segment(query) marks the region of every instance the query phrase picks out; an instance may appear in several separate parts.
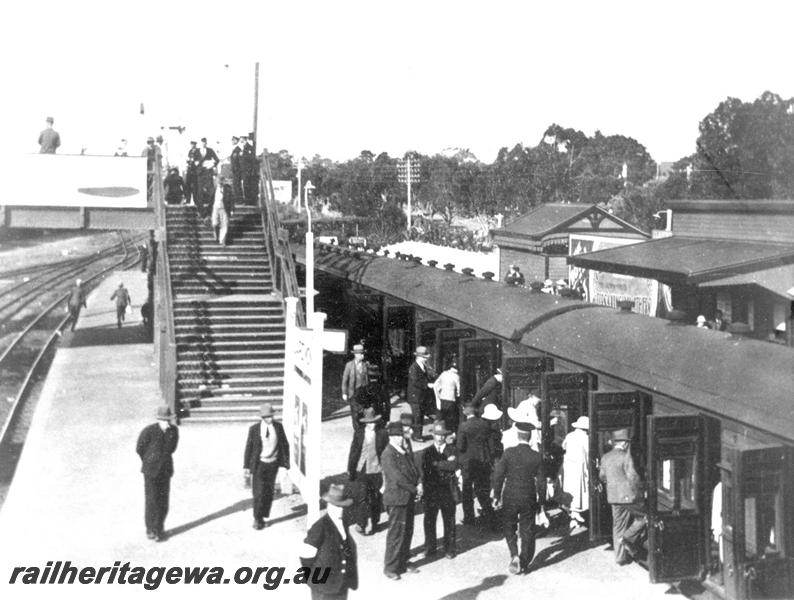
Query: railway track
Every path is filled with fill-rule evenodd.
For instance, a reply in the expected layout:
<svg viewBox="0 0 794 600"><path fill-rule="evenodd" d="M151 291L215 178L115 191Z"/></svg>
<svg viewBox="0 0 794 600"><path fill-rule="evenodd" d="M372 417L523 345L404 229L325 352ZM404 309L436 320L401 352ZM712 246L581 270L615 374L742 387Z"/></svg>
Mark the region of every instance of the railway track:
<svg viewBox="0 0 794 600"><path fill-rule="evenodd" d="M141 236L126 238L120 233L120 242L87 257L58 261L37 267L0 273L0 278L25 275L25 280L0 290L0 319L3 337L0 343L0 503L4 498L7 487L10 483L27 431L34 408L27 403L31 393L52 356L52 349L70 319L65 306L75 277L82 278L87 293L96 286L107 273L132 267L140 261L134 246Z"/></svg>

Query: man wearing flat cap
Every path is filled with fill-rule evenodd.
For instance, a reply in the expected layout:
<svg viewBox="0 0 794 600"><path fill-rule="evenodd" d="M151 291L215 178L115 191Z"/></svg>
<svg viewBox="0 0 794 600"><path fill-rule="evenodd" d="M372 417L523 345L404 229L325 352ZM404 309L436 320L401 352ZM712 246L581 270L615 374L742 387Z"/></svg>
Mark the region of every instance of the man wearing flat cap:
<svg viewBox="0 0 794 600"><path fill-rule="evenodd" d="M389 579L398 580L402 573L418 571L408 562L414 525L415 502L422 494L419 471L411 455L407 454L401 422L388 423L389 445L384 449L380 459L384 480L384 492L383 499L388 515L389 526L386 541L384 564L384 573Z"/></svg>
<svg viewBox="0 0 794 600"><path fill-rule="evenodd" d="M307 534L300 555L302 567L312 569L312 572L322 572L327 569L329 574L327 579L316 583L313 578L308 580L313 600L345 600L348 596L348 590L355 590L358 586L357 551L355 541L348 531L343 518L344 510L352 505L353 501L348 495L344 485L331 484L328 491L320 497L327 503L327 512L312 525Z"/></svg>
<svg viewBox="0 0 794 600"><path fill-rule="evenodd" d="M260 410L261 421L253 425L249 428L244 455L244 471L246 483L251 482L253 501L253 529L260 530L267 526L274 495L275 483L279 468L289 469L289 446L282 424L274 420L275 412L271 403L264 403Z"/></svg>
<svg viewBox="0 0 794 600"><path fill-rule="evenodd" d="M541 455L530 447L529 440L534 426L530 416L515 414L510 417L516 421L517 437L517 445L506 449L500 460L495 465L493 479L493 492L496 499L502 506L504 534L511 557L508 569L511 574L528 572L535 552L535 515L541 510L545 493L545 480L543 474L543 463ZM520 538L520 551L518 543Z"/></svg>
<svg viewBox="0 0 794 600"><path fill-rule="evenodd" d="M435 415L435 397L433 384L437 375L427 363L430 354L425 346L418 346L414 354L416 358L409 367L408 378L407 400L411 408L413 419L413 440L419 442L423 441L422 434L425 415Z"/></svg>
<svg viewBox="0 0 794 600"><path fill-rule="evenodd" d="M644 497L641 479L636 470L630 449L631 437L629 429L619 429L612 434L613 448L602 457L599 469L599 481L606 486L607 500L612 509L613 527L613 544L616 562L621 565L629 564L639 551L639 544L645 531L647 521L643 506Z"/></svg>
<svg viewBox="0 0 794 600"><path fill-rule="evenodd" d="M51 117L47 117L46 122L46 127L40 134L38 140L41 154L55 154L59 146L61 145L60 136L53 128L54 119Z"/></svg>
<svg viewBox="0 0 794 600"><path fill-rule="evenodd" d="M357 390L369 383L370 363L364 359L364 346L356 343L353 347L353 359L347 362L344 368L341 384L341 393L342 399L350 404L351 416L354 430L359 429L360 425L359 419L362 408L353 402L353 398Z"/></svg>
<svg viewBox="0 0 794 600"><path fill-rule="evenodd" d="M178 429L175 424L175 415L169 406L160 406L157 411L157 422L144 428L139 435L136 446L136 451L142 462L141 471L144 477L145 507L145 522L148 538L158 542L165 540L164 522L169 509L170 480L174 472L172 456L178 444Z"/></svg>

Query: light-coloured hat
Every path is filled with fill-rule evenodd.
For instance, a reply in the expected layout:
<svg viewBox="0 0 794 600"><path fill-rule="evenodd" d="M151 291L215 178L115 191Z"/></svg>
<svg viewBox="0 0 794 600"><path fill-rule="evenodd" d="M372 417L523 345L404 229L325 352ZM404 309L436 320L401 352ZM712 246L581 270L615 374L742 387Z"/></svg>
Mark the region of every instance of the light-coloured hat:
<svg viewBox="0 0 794 600"><path fill-rule="evenodd" d="M274 409L271 403L265 403L261 404L260 411L260 417L271 417L275 415Z"/></svg>
<svg viewBox="0 0 794 600"><path fill-rule="evenodd" d="M523 401L516 407L508 407L507 412L510 419L517 423L522 423L531 425L536 428L541 428L541 425L538 419L535 405L532 400L528 399Z"/></svg>
<svg viewBox="0 0 794 600"><path fill-rule="evenodd" d="M435 421L432 432L433 435L447 435L452 432L447 430L443 421Z"/></svg>
<svg viewBox="0 0 794 600"><path fill-rule="evenodd" d="M698 324L706 323L707 320L706 319L704 315L698 315L696 320Z"/></svg>
<svg viewBox="0 0 794 600"><path fill-rule="evenodd" d="M364 346L361 344L355 344L353 347L352 352L355 354L364 354Z"/></svg>
<svg viewBox="0 0 794 600"><path fill-rule="evenodd" d="M415 351L414 354L416 356L425 357L429 357L430 355L426 346L418 346Z"/></svg>
<svg viewBox="0 0 794 600"><path fill-rule="evenodd" d="M359 420L360 422L365 423L377 422L381 419L380 415L375 412L374 408L369 407L364 410L363 416Z"/></svg>
<svg viewBox="0 0 794 600"><path fill-rule="evenodd" d="M585 416L580 416L572 425L573 428L584 429L589 429L589 417Z"/></svg>
<svg viewBox="0 0 794 600"><path fill-rule="evenodd" d="M631 441L631 435L629 429L625 428L614 431L612 435L612 439L614 442L623 441Z"/></svg>
<svg viewBox="0 0 794 600"><path fill-rule="evenodd" d="M160 406L157 410L157 417L156 415L157 420L164 420L169 421L174 418L174 414L169 406Z"/></svg>
<svg viewBox="0 0 794 600"><path fill-rule="evenodd" d="M567 282L563 279L559 279L556 283L556 285L561 286L567 286Z"/></svg>
<svg viewBox="0 0 794 600"><path fill-rule="evenodd" d="M553 280L549 279L546 279L543 283L545 287L553 287L554 283Z"/></svg>
<svg viewBox="0 0 794 600"><path fill-rule="evenodd" d="M495 404L490 403L485 406L482 416L485 420L495 421L500 419L504 413L497 408Z"/></svg>
<svg viewBox="0 0 794 600"><path fill-rule="evenodd" d="M347 498L344 497L345 491L345 486L342 484L330 484L328 491L321 496L323 500L330 504L341 507L350 507L353 503L353 499L349 497Z"/></svg>

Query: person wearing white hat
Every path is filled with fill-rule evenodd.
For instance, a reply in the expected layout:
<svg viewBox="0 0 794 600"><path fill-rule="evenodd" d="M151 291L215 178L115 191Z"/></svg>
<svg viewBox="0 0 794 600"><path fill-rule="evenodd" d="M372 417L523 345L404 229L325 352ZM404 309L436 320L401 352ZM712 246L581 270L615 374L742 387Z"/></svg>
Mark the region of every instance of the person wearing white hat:
<svg viewBox="0 0 794 600"><path fill-rule="evenodd" d="M86 302L85 293L83 288L81 279L77 279L73 288L72 288L68 302L68 310L71 317L72 318L71 331L74 331L82 307L86 307Z"/></svg>
<svg viewBox="0 0 794 600"><path fill-rule="evenodd" d="M697 319L696 320L696 324L697 328L700 328L709 329L709 326L707 320L704 315L698 315Z"/></svg>
<svg viewBox="0 0 794 600"><path fill-rule="evenodd" d="M488 423L491 430L490 435L492 454L492 464L503 455L502 437L501 420L504 413L492 404L488 404L483 411L482 418Z"/></svg>
<svg viewBox="0 0 794 600"><path fill-rule="evenodd" d="M564 439L562 446L565 453L560 477L562 490L566 496L570 495L570 527L574 528L579 525L585 525L585 519L581 515L589 509L589 474L588 470L589 460L589 418L581 415L572 425L573 429Z"/></svg>
<svg viewBox="0 0 794 600"><path fill-rule="evenodd" d="M537 396L531 395L516 407L508 407L507 412L508 416L513 422L513 426L502 433L502 445L504 449L516 446L518 442L516 424L525 424L531 426L530 446L537 452L540 452L541 430L541 425L538 415L541 400Z"/></svg>

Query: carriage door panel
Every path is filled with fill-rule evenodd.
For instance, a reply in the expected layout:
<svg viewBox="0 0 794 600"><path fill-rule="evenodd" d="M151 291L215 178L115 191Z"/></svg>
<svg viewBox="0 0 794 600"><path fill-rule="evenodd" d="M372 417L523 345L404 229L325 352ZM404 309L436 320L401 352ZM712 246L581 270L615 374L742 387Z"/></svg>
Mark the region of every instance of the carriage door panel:
<svg viewBox="0 0 794 600"><path fill-rule="evenodd" d="M502 365L503 381L503 393L502 408L505 412L502 418L502 428L510 427L510 421L506 413L508 407L514 408L531 394L541 395L541 374L545 372L554 370L554 362L552 358L541 355L531 355L527 356L504 357Z"/></svg>
<svg viewBox="0 0 794 600"><path fill-rule="evenodd" d="M453 321L446 319L440 319L438 320L430 320L417 323L416 340L416 346L426 346L431 356L434 356L436 340L436 331L439 329L453 328Z"/></svg>
<svg viewBox="0 0 794 600"><path fill-rule="evenodd" d="M386 308L384 323L384 335L386 343L386 351L384 360L385 370L385 380L390 389L406 391L407 385L407 373L411 363L414 359L413 353L415 348L415 308L411 306L391 306Z"/></svg>
<svg viewBox="0 0 794 600"><path fill-rule="evenodd" d="M502 349L500 340L495 339L460 339L458 344L460 383L460 397L463 403L470 400L481 386L494 374L501 363L501 355Z"/></svg>
<svg viewBox="0 0 794 600"><path fill-rule="evenodd" d="M794 598L794 567L792 556L794 517L794 467L792 461L792 450L789 446L740 451L734 482L738 489L736 512L738 522L734 534L734 546L736 571L737 597L743 600Z"/></svg>
<svg viewBox="0 0 794 600"><path fill-rule="evenodd" d="M645 450L647 446L646 417L652 410L652 400L649 395L639 391L623 392L597 392L593 391L589 393L590 443L590 512L589 535L591 541L598 541L611 538L612 530L611 510L606 500L606 488L599 484L598 474L602 455L611 450L611 435L616 429L629 428L632 433L631 449L638 472L644 480Z"/></svg>
<svg viewBox="0 0 794 600"><path fill-rule="evenodd" d="M597 379L595 375L586 372L562 373L541 373L541 415L543 448L547 466L552 469L549 476L554 476L559 469L563 457L562 444L573 423L581 416L587 415L588 393L597 387Z"/></svg>
<svg viewBox="0 0 794 600"><path fill-rule="evenodd" d="M433 356L434 356L433 368L437 374L440 373L447 368L453 359L458 359L458 342L462 339L474 338L476 334L476 330L469 328L442 328L435 331L436 338Z"/></svg>
<svg viewBox="0 0 794 600"><path fill-rule="evenodd" d="M705 445L707 437L704 418L699 415L648 416L648 429L649 445L647 471L648 542L649 572L651 581L655 583L700 577L705 571L706 559L705 536Z"/></svg>

